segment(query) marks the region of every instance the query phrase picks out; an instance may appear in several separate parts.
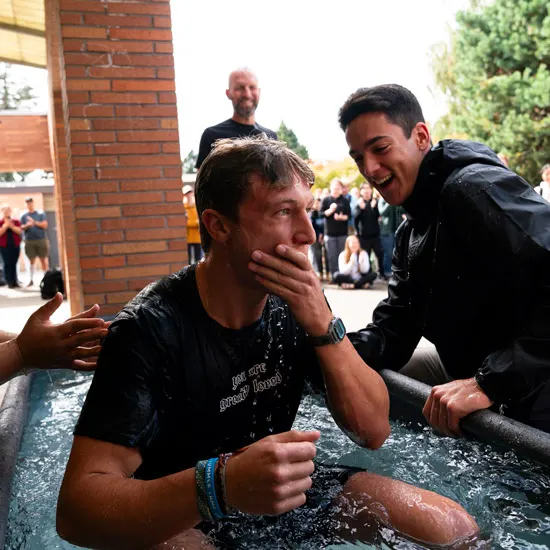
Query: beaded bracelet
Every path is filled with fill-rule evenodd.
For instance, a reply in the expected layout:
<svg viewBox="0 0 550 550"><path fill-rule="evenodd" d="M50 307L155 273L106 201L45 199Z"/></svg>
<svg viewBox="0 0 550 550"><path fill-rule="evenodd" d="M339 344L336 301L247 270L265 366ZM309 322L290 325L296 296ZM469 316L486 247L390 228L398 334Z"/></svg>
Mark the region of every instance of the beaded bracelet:
<svg viewBox="0 0 550 550"><path fill-rule="evenodd" d="M212 516L216 519L222 519L225 515L221 510L219 505L215 488L215 475L216 465L218 461L218 458L212 458L207 461L205 473L206 493L208 505Z"/></svg>
<svg viewBox="0 0 550 550"><path fill-rule="evenodd" d="M195 475L197 494L197 506L202 519L208 521L212 520L213 518L208 502L207 495L205 475L206 467L208 461L204 460L197 462L195 469Z"/></svg>

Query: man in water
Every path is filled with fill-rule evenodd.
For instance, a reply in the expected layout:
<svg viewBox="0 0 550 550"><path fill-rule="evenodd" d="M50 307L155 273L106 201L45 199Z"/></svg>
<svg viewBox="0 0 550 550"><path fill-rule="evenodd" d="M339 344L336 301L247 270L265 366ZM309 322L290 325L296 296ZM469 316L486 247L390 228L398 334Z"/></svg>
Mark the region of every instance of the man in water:
<svg viewBox="0 0 550 550"><path fill-rule="evenodd" d="M231 118L214 126L208 128L202 133L196 165L197 170L201 166L216 140L227 138L234 138L259 135L263 133L273 139L277 139L276 133L256 122L255 113L259 102L261 90L258 85L257 76L249 68L243 68L232 71L229 77L229 83L226 95L233 105L234 112Z"/></svg>
<svg viewBox="0 0 550 550"><path fill-rule="evenodd" d="M76 428L76 435L59 498L57 528L61 536L77 545L116 549L130 547L148 548L165 543L172 549L203 543L206 534L229 522L252 522L251 516L277 516L303 506L312 483L318 494L329 494L314 473L315 443L321 434L316 430L301 432L291 430L306 380L323 392L336 421L357 443L372 450L380 447L389 434L387 387L377 373L365 365L345 335L343 323L331 313L306 253L316 237L307 213L314 202L310 189L314 176L305 163L282 143L258 137L219 141L201 169L196 182L196 202L206 259L150 286L124 308L112 324L99 359L99 365ZM374 516L414 538L434 543L447 543L478 532L475 522L457 503L430 492L376 474L348 472L343 489L347 499L356 503L362 526ZM229 511L237 511L236 519L225 518Z"/></svg>
<svg viewBox="0 0 550 550"><path fill-rule="evenodd" d="M397 233L392 277L388 296L374 311L372 323L362 330L349 336L363 359L370 367L393 369L434 386L422 412L430 424L446 435L461 435L459 420L472 412L493 407L517 419L550 433L550 206L523 179L503 165L495 153L482 144L458 140L443 140L434 147L419 104L410 91L397 84L358 89L340 109L340 124L345 133L351 154L363 176L376 188L388 203L404 207L408 217ZM421 337L428 339L436 347L415 349Z"/></svg>

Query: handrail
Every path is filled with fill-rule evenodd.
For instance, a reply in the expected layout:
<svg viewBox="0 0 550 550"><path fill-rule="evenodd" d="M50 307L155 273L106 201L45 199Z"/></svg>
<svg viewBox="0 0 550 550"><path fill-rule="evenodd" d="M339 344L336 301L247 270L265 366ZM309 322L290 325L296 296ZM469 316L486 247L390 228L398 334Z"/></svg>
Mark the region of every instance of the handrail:
<svg viewBox="0 0 550 550"><path fill-rule="evenodd" d="M471 414L463 419L460 425L464 432L473 438L509 449L513 449L520 455L532 459L550 467L550 434L489 410L482 410ZM391 399L402 401L420 411L428 398L431 388L425 384L393 371L383 369L380 373L388 388Z"/></svg>

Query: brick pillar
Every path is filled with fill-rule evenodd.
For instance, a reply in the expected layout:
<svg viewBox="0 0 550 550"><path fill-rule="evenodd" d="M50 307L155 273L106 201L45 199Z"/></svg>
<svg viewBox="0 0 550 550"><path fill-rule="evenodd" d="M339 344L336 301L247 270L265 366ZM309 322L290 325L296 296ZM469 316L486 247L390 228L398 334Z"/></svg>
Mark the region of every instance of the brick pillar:
<svg viewBox="0 0 550 550"><path fill-rule="evenodd" d="M117 1L46 0L58 5L66 95L65 108L70 155L71 197L74 207L74 228L84 308L99 302L104 316L113 314L149 282L180 268L187 262L186 231L181 191L182 187L169 0Z"/></svg>

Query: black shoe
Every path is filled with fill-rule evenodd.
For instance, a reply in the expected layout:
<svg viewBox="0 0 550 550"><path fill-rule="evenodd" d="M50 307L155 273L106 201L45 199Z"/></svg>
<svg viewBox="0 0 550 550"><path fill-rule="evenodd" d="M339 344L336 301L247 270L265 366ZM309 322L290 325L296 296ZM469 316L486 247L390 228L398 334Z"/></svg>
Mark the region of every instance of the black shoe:
<svg viewBox="0 0 550 550"><path fill-rule="evenodd" d="M20 288L20 285L16 283L12 283L14 284L8 284L8 287L11 289L16 288Z"/></svg>

